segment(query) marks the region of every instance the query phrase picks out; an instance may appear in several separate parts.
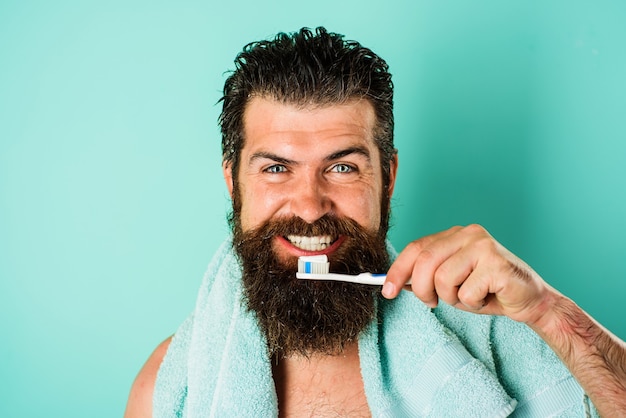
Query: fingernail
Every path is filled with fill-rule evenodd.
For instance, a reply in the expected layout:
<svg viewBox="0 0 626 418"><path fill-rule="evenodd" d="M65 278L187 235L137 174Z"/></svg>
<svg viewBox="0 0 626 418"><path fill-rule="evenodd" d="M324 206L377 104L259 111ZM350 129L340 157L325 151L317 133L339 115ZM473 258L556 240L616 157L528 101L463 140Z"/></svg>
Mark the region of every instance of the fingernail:
<svg viewBox="0 0 626 418"><path fill-rule="evenodd" d="M381 291L383 296L387 298L393 298L395 294L396 287L395 286L392 282L386 281Z"/></svg>

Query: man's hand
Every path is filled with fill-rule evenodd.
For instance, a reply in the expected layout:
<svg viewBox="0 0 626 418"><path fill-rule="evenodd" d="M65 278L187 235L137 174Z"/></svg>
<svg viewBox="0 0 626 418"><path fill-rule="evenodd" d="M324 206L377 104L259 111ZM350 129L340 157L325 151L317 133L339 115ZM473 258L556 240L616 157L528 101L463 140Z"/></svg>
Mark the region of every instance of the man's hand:
<svg viewBox="0 0 626 418"><path fill-rule="evenodd" d="M540 319L549 307L549 302L556 291L548 286L531 268L501 245L480 225L471 225L466 227L454 227L448 230L422 238L411 243L402 251L389 270L383 291L383 295L388 298L394 298L410 279L412 292L430 307L436 306L439 299L462 310L486 314L505 315L517 321L531 324Z"/></svg>
<svg viewBox="0 0 626 418"><path fill-rule="evenodd" d="M414 294L431 307L437 306L438 298L460 309L477 313L503 315L527 324L552 347L581 385L602 416L626 417L626 343L605 329L572 301L548 285L531 268L501 245L481 226L472 225L465 227L457 227L413 241L400 254L389 270L382 292L385 297L394 299L409 280Z"/></svg>

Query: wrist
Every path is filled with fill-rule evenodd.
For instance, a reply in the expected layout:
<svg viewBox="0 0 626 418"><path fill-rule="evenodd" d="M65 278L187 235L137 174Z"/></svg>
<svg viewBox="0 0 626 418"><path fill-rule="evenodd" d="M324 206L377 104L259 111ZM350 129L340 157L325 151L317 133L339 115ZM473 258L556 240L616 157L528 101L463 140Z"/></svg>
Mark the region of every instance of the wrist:
<svg viewBox="0 0 626 418"><path fill-rule="evenodd" d="M576 306L572 300L553 290L548 292L536 309L532 319L525 322L528 326L540 335L544 336L569 334L571 333L571 318Z"/></svg>

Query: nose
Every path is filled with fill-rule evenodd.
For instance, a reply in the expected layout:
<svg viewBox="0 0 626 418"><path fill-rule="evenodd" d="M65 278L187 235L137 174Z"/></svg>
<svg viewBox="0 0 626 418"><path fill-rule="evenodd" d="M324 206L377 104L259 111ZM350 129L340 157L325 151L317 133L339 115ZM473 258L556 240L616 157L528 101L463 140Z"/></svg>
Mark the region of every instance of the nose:
<svg viewBox="0 0 626 418"><path fill-rule="evenodd" d="M290 206L292 214L299 217L308 223L312 223L327 214L332 210L332 202L329 196L328 189L324 182L324 180L315 175L309 175L301 180L292 192L291 196Z"/></svg>

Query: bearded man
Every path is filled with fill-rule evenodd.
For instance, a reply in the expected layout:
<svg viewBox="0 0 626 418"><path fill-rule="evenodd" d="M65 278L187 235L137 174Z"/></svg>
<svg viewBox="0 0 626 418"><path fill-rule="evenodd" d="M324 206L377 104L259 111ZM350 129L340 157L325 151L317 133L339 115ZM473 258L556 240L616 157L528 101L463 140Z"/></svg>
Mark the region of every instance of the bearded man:
<svg viewBox="0 0 626 418"><path fill-rule="evenodd" d="M223 172L233 205L230 221L233 233L215 256L205 276L194 314L152 354L133 385L125 416L478 416L617 415L626 413L626 344L597 324L575 304L545 283L529 266L505 249L479 225L457 227L414 241L397 256L385 239L399 158L393 144L393 88L387 64L371 50L319 27L315 32L307 29L247 45L237 58L235 70L225 83L220 123L222 130ZM298 256L327 254L333 272L355 274L363 272L388 273L384 286L295 279Z"/></svg>

